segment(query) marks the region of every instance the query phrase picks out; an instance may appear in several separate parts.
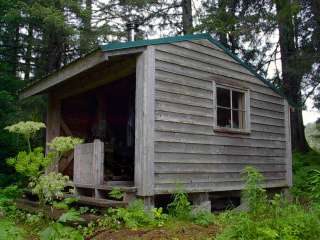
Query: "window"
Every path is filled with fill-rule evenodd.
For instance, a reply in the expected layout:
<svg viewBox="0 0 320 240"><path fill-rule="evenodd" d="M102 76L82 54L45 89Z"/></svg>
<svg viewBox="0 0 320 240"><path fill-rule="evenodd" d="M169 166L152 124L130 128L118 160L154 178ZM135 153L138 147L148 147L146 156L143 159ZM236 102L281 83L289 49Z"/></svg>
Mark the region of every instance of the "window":
<svg viewBox="0 0 320 240"><path fill-rule="evenodd" d="M238 131L245 131L249 130L248 108L248 104L246 99L248 95L248 91L240 89L223 86L218 85L215 89L216 96L215 121L215 127L219 129L228 129Z"/></svg>

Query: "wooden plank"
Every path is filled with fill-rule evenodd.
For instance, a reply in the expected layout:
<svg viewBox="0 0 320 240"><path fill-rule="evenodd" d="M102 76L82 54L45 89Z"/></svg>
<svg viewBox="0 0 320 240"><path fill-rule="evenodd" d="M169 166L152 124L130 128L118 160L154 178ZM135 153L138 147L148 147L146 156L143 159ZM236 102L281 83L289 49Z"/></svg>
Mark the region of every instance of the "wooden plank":
<svg viewBox="0 0 320 240"><path fill-rule="evenodd" d="M114 61L114 62L110 60L105 66L97 68L97 69L89 74L85 74L69 81L56 88L55 91L60 99L62 99L78 94L82 93L114 81L128 76L135 73L136 61L135 56L130 56L132 57L119 61Z"/></svg>
<svg viewBox="0 0 320 240"><path fill-rule="evenodd" d="M59 168L59 172L60 172L64 173L65 171L71 163L73 161L74 157L74 153L73 151L69 153L69 155L61 160L60 159Z"/></svg>
<svg viewBox="0 0 320 240"><path fill-rule="evenodd" d="M251 106L251 112L253 115L260 116L268 116L268 118L270 118L283 119L284 121L284 112L276 112L271 110L259 108L260 107L255 107Z"/></svg>
<svg viewBox="0 0 320 240"><path fill-rule="evenodd" d="M211 154L223 154L223 155L227 154L234 155L244 155L248 156L253 155L258 156L256 155L264 156L268 155L271 156L275 156L284 157L285 153L285 150L281 148L273 148L255 147L229 146L220 146L201 144L176 143L161 142L155 142L155 152L159 153L163 152L168 153L170 152L175 153L188 153Z"/></svg>
<svg viewBox="0 0 320 240"><path fill-rule="evenodd" d="M225 79L227 84L230 80L237 81L238 81L244 84L248 88L252 91L255 91L265 95L267 95L280 98L281 100L281 97L269 88L258 84L255 82L248 81L247 79L240 79L235 76L233 78L222 75L221 75L217 72L207 72L202 70L189 68L188 66L181 65L173 63L157 60L156 63L156 71L158 71L172 73L182 76L185 76L193 78L200 79L204 81L210 81L214 80L218 76L221 78Z"/></svg>
<svg viewBox="0 0 320 240"><path fill-rule="evenodd" d="M251 123L251 130L262 132L269 133L280 134L284 136L285 132L285 129L282 127L270 125L266 123L265 124L259 123Z"/></svg>
<svg viewBox="0 0 320 240"><path fill-rule="evenodd" d="M219 48L218 49L215 47L210 46L210 47L202 45L203 44L193 41L189 41L187 42L182 42L172 43L172 45L181 47L195 51L220 59L227 61L230 63L241 65L238 62L225 53Z"/></svg>
<svg viewBox="0 0 320 240"><path fill-rule="evenodd" d="M155 99L157 100L174 103L187 104L192 106L196 106L209 108L213 108L212 99L201 98L197 97L179 94L169 92L160 90L156 90L155 95Z"/></svg>
<svg viewBox="0 0 320 240"><path fill-rule="evenodd" d="M212 99L212 90L206 90L193 87L191 87L175 83L165 82L166 81L157 80L156 83L156 89L159 90L168 92L173 93L190 96L208 99Z"/></svg>
<svg viewBox="0 0 320 240"><path fill-rule="evenodd" d="M231 69L227 69L224 67L211 64L213 63L199 62L199 60L193 60L192 58L188 57L179 56L171 53L163 52L158 50L156 55L156 59L160 61L174 64L179 66L183 66L190 69L195 70L197 70L208 73L211 73L224 76L231 78L238 79L243 81L247 81L264 87L268 87L265 84L254 76L240 72L234 71L229 70ZM272 91L271 88L270 91Z"/></svg>
<svg viewBox="0 0 320 240"><path fill-rule="evenodd" d="M175 173L179 174L188 173L192 174L193 173L203 173L207 174L216 173L233 173L237 172L239 173L243 171L248 166L252 166L249 164L225 164L219 163L187 164L165 163L155 163L155 173L161 174L162 173ZM267 172L285 172L285 165L276 165L264 164L254 165L254 166L258 171Z"/></svg>
<svg viewBox="0 0 320 240"><path fill-rule="evenodd" d="M73 136L72 132L68 126L67 125L61 117L60 121L61 127L66 136Z"/></svg>
<svg viewBox="0 0 320 240"><path fill-rule="evenodd" d="M285 98L284 101L284 105L285 113L284 111L285 119L285 125L286 143L286 178L288 186L291 187L293 183L292 180L292 156L291 137L291 133L290 114L290 107L287 100Z"/></svg>
<svg viewBox="0 0 320 240"><path fill-rule="evenodd" d="M185 42L183 47L181 43L162 45L158 46L157 48L160 52L164 52L170 54L182 57L188 59L196 60L200 63L210 64L210 65L224 68L225 69L233 72L237 72L252 76L254 75L245 68L238 63L233 62L231 61L227 61L211 54L207 54L211 51L210 50L206 52L207 53L197 51L196 48L187 48L185 47L186 43L193 44L189 42Z"/></svg>
<svg viewBox="0 0 320 240"><path fill-rule="evenodd" d="M209 185L212 183L232 181L237 181L241 182L244 178L240 172L231 172L229 173L213 173L209 174L193 173L167 173L155 174L155 183L160 185L161 184L173 184L178 183L182 184L195 183L206 183ZM281 172L261 172L261 173L265 179L272 180L280 179L285 180L285 171Z"/></svg>
<svg viewBox="0 0 320 240"><path fill-rule="evenodd" d="M46 141L47 143L51 142L54 138L60 136L60 130L61 110L61 104L60 100L55 97L51 94L49 94L48 97L47 117L46 130ZM48 167L47 171L51 172L52 171L58 172L59 168L59 160L57 159ZM47 146L46 150L46 154L47 154L49 150Z"/></svg>
<svg viewBox="0 0 320 240"><path fill-rule="evenodd" d="M241 155L232 155L224 154L226 155L220 154L219 155L213 154L208 154L200 153L202 154L194 153L166 153L163 152L155 154L155 162L164 163L178 163L185 164L183 163L195 164L210 163L239 164L269 164L273 165L275 164L282 165L286 164L284 157L266 156L259 156L253 155L249 156Z"/></svg>
<svg viewBox="0 0 320 240"><path fill-rule="evenodd" d="M252 107L253 106L254 107L263 109L278 112L283 113L284 111L284 109L282 105L272 103L263 101L262 100L252 99L252 97L250 102Z"/></svg>
<svg viewBox="0 0 320 240"><path fill-rule="evenodd" d="M285 141L266 140L256 139L231 137L218 135L212 136L197 134L175 133L170 132L156 131L155 134L155 141L158 142L182 143L195 144L207 144L221 146L236 146L253 147L280 148L285 149L286 145Z"/></svg>
<svg viewBox="0 0 320 240"><path fill-rule="evenodd" d="M51 74L45 78L31 85L23 90L20 94L20 98L23 99L42 92L49 88L54 86L60 84L68 79L75 76L80 73L85 71L107 60L106 54L100 51L96 51L88 55L84 58L81 58L67 65L58 71Z"/></svg>
<svg viewBox="0 0 320 240"><path fill-rule="evenodd" d="M199 78L195 78L186 76L184 76L169 72L160 70L157 70L156 73L156 80L164 81L166 82L178 84L188 86L206 90L210 91L211 89L211 82L207 80L203 80Z"/></svg>
<svg viewBox="0 0 320 240"><path fill-rule="evenodd" d="M213 112L212 108L200 107L184 104L174 103L161 101L157 100L155 104L155 109L159 111L165 111L178 113L195 115L196 116L207 117L211 117L213 116Z"/></svg>
<svg viewBox="0 0 320 240"><path fill-rule="evenodd" d="M262 124L266 124L274 126L283 127L284 127L284 119L273 118L268 116L261 116L253 114L251 114L251 122L253 123Z"/></svg>
<svg viewBox="0 0 320 240"><path fill-rule="evenodd" d="M155 113L155 120L167 121L179 123L196 124L211 126L212 126L212 117L204 117L195 115L178 113L174 112L164 111L158 111L158 109Z"/></svg>
<svg viewBox="0 0 320 240"><path fill-rule="evenodd" d="M153 196L154 192L154 167L153 163L154 159L154 141L155 107L155 58L154 54L155 51L153 46L149 46L140 56L138 56L136 68L136 99L135 140L135 185L137 188L137 195L144 196Z"/></svg>
<svg viewBox="0 0 320 240"><path fill-rule="evenodd" d="M231 182L209 183L211 184L205 183L197 183L183 184L183 189L189 192L212 192L227 191L231 191L242 190L246 184L243 182L234 181L236 182L229 181ZM165 194L172 193L176 190L177 186L177 183L173 184L156 184L155 187L155 193L158 194ZM282 187L286 186L286 180L279 179L281 180L273 180L265 181L262 185L262 187L269 188L273 188Z"/></svg>

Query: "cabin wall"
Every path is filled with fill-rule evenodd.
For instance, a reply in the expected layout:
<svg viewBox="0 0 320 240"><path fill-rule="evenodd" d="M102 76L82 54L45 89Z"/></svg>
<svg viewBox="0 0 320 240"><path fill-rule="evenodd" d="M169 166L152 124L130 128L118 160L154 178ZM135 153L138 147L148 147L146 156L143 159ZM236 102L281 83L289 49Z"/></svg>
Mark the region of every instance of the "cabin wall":
<svg viewBox="0 0 320 240"><path fill-rule="evenodd" d="M289 129L287 124L288 116L284 112L289 110L286 101L274 92L246 69L229 56L206 40L196 40L155 46L155 99L154 166L154 186L155 194L167 193L176 188L176 183L181 183L187 191L197 192L239 190L244 186L240 173L248 165L254 166L264 174L267 187L282 187L290 184L291 173L289 164L290 158L288 148ZM215 132L213 128L214 107L213 80L231 84L238 84L250 90L250 108L251 134L229 134Z"/></svg>

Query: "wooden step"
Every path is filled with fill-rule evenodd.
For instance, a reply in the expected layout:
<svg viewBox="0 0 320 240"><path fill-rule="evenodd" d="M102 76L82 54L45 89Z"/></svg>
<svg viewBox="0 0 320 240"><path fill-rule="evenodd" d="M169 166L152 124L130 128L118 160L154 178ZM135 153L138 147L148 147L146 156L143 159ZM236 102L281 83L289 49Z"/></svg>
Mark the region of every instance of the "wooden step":
<svg viewBox="0 0 320 240"><path fill-rule="evenodd" d="M103 208L107 208L111 207L114 208L121 207L125 207L129 204L127 202L123 201L118 201L106 199L99 199L92 197L82 196L78 196L78 203L86 205L98 207Z"/></svg>
<svg viewBox="0 0 320 240"><path fill-rule="evenodd" d="M104 184L102 185L100 185L95 188L101 190L111 191L115 188L120 190L122 192L136 192L137 190L137 188L132 186L112 186Z"/></svg>
<svg viewBox="0 0 320 240"><path fill-rule="evenodd" d="M74 187L78 188L95 189L102 190L111 191L115 188L119 189L122 192L136 192L137 190L137 188L133 186L129 186L115 185L102 184L97 186L94 185L78 184Z"/></svg>

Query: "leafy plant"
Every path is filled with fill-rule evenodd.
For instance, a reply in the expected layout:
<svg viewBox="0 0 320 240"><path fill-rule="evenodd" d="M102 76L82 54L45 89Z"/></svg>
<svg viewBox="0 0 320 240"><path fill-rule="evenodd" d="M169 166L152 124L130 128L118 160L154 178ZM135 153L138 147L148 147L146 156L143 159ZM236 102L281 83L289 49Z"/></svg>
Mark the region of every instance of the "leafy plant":
<svg viewBox="0 0 320 240"><path fill-rule="evenodd" d="M1 220L0 218L0 239L7 240L20 240L25 239L25 236L26 234L24 230L18 227L11 221L5 220Z"/></svg>
<svg viewBox="0 0 320 240"><path fill-rule="evenodd" d="M315 169L310 172L310 184L309 189L311 193L311 198L315 201L320 203L320 171Z"/></svg>
<svg viewBox="0 0 320 240"><path fill-rule="evenodd" d="M29 152L31 152L31 146L30 139L41 129L46 127L44 123L40 122L28 121L22 121L15 124L5 127L4 129L9 131L10 132L19 134L24 136L25 140L27 141L28 147Z"/></svg>
<svg viewBox="0 0 320 240"><path fill-rule="evenodd" d="M248 204L249 208L249 210L256 213L260 211L265 205L266 197L267 199L265 188L264 190L261 186L263 178L263 176L254 168L249 166L245 168L244 173L245 187L242 193L243 197Z"/></svg>
<svg viewBox="0 0 320 240"><path fill-rule="evenodd" d="M51 142L47 144L49 147L51 151L57 154L59 159L63 156L62 155L74 149L75 146L79 144L83 143L83 139L78 138L69 136L65 137L66 136L58 136L60 137L55 137Z"/></svg>
<svg viewBox="0 0 320 240"><path fill-rule="evenodd" d="M71 210L61 215L57 222L55 222L51 223L47 228L40 232L40 239L43 240L83 240L84 238L80 232L80 231L72 227L64 225L67 224L65 223L76 221L82 221L82 220L79 213L73 210Z"/></svg>
<svg viewBox="0 0 320 240"><path fill-rule="evenodd" d="M33 180L35 181L30 182L29 186L32 188L32 192L38 196L40 201L44 206L45 203L49 203L52 204L54 200L58 199L62 199L64 195L64 189L67 187L73 186L73 182L69 180L69 176L63 176L61 173L51 172L46 175L42 175L37 179Z"/></svg>
<svg viewBox="0 0 320 240"><path fill-rule="evenodd" d="M211 212L205 211L197 211L193 216L193 222L199 225L203 226L207 226L214 223L214 216Z"/></svg>
<svg viewBox="0 0 320 240"><path fill-rule="evenodd" d="M119 200L123 198L124 194L120 189L121 188L115 187L111 188L113 189L108 193L109 196L115 199L118 199Z"/></svg>
<svg viewBox="0 0 320 240"><path fill-rule="evenodd" d="M32 151L28 152L24 151L19 152L16 157L8 158L7 160L7 164L14 167L17 172L27 177L35 177L39 176L50 163L51 159L45 156L43 152L43 148L39 147L37 148L36 148Z"/></svg>
<svg viewBox="0 0 320 240"><path fill-rule="evenodd" d="M190 201L188 200L188 196L187 194L181 187L177 186L177 188L173 195L173 200L168 206L169 215L170 215L179 219L188 219L191 217L191 213L192 207Z"/></svg>

